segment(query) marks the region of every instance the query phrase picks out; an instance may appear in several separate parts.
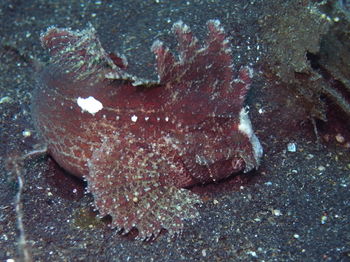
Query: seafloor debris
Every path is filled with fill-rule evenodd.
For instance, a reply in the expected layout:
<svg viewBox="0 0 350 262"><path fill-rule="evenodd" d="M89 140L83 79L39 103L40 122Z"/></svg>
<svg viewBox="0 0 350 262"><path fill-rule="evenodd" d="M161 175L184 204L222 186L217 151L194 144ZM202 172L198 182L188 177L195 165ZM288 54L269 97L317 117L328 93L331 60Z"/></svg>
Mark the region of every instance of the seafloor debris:
<svg viewBox="0 0 350 262"><path fill-rule="evenodd" d="M350 110L349 55L348 46L350 41L347 33L349 28L349 18L347 10L348 1L310 1L306 0L296 1L285 1L279 0L269 3L267 13L259 20L262 32L262 37L268 48L265 62L271 71L282 80L292 93L301 98L300 106L304 107L309 117L327 120L327 104L324 97L328 98L350 117ZM277 13L284 14L279 16L274 15Z"/></svg>
<svg viewBox="0 0 350 262"><path fill-rule="evenodd" d="M293 107L304 107L310 117L326 120L325 106L324 102L320 99L322 78L313 70L308 59L308 54L315 54L319 51L320 39L328 30L329 22L320 18L320 14L314 14L309 10L307 1L286 1L279 0L270 2L264 16L259 20L262 32L262 38L267 47L267 52L265 62L267 66L265 71L270 71L283 81L285 87L292 93L289 97L300 97L301 100L291 104L299 103L299 105ZM275 16L276 12L283 15Z"/></svg>
<svg viewBox="0 0 350 262"><path fill-rule="evenodd" d="M252 78L252 69L243 66L237 74L233 68L230 45L218 20L212 20L207 23L209 31L205 45L201 45L186 25L181 22L174 23L173 30L179 41L179 58L175 57L159 40L154 43L152 49L156 56L159 81L153 82L140 79L125 72L126 62L120 56L106 54L92 27L79 31L50 27L41 37L42 44L51 53L51 62L40 74L37 88L33 95L33 119L48 148L48 153L66 170L77 176L84 177L88 183L88 190L94 195L95 205L102 215L111 215L113 219L112 225L126 233L136 226L140 239L149 239L158 235L163 227L172 235L182 231L184 220L197 218L199 214L196 207L201 201L198 196L183 188L196 184L219 180L242 170L246 172L258 167L262 152L262 148L252 129L248 114L243 105Z"/></svg>

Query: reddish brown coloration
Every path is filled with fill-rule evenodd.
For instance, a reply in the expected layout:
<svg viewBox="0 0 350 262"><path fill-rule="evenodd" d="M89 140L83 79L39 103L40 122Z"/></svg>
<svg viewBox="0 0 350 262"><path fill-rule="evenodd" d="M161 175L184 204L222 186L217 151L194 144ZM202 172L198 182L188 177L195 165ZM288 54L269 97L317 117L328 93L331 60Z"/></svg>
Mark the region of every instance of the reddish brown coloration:
<svg viewBox="0 0 350 262"><path fill-rule="evenodd" d="M209 32L205 46L200 45L187 26L178 21L173 28L178 37L180 57L178 61L160 41L153 43L152 50L156 55L159 82L155 83L136 78L123 71L126 62L115 55L111 57L105 52L91 27L83 31L71 31L67 29L49 28L41 38L43 46L51 51L52 61L41 73L39 85L33 97L33 115L38 129L47 143L49 152L60 165L73 174L87 178L89 191L93 193L96 206L102 215L111 214L114 226L128 232L134 227L139 229L139 239L149 239L157 236L162 228L166 228L171 235L181 232L184 220L199 217L195 204L201 202L197 196L184 188L196 184L219 180L241 170L248 171L258 166L262 151L260 144L253 132L247 113L242 106L251 81L251 69L244 67L238 72L238 78L234 79L229 43L218 21L208 21Z"/></svg>

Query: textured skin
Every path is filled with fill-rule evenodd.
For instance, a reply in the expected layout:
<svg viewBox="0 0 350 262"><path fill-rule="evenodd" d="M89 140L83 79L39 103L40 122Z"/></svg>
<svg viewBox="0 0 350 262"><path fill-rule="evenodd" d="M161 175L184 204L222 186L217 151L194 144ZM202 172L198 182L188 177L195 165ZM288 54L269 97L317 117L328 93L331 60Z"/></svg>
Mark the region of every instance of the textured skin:
<svg viewBox="0 0 350 262"><path fill-rule="evenodd" d="M179 44L179 58L175 59L171 52L158 40L153 44L152 49L156 56L159 82L155 83L134 77L125 72L126 61L115 55L108 55L102 47L92 27L82 31L72 31L68 29L49 28L41 37L43 47L49 50L51 57L50 63L41 73L33 99L32 111L36 126L43 137L53 158L66 170L77 176L84 177L88 183L88 190L93 194L96 207L102 215L110 214L113 219L113 225L127 234L134 226L138 229L140 239L149 239L157 236L163 227L172 235L182 231L184 220L197 218L199 214L195 205L201 203L199 197L184 188L196 184L219 180L242 170L246 172L258 166L262 151L260 144L252 130L248 116L242 106L251 81L251 70L244 66L236 74L232 68L231 51L223 30L217 20L208 21L209 31L205 45L200 45L187 26L180 22L174 24L173 29L177 36ZM101 103L103 107L92 113L78 105L78 98L86 98L90 96Z"/></svg>

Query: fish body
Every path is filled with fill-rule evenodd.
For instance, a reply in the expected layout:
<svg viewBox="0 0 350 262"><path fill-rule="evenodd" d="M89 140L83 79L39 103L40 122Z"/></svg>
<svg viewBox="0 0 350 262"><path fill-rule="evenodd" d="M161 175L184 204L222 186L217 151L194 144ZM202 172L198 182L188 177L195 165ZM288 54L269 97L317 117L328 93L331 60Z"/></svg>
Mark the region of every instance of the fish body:
<svg viewBox="0 0 350 262"><path fill-rule="evenodd" d="M129 74L124 70L126 64L121 57L112 56L106 53L91 26L81 31L51 27L41 36L42 46L50 51L51 61L40 73L37 87L33 95L32 113L35 124L47 145L49 153L59 165L74 175L85 178L88 183L88 190L93 194L96 207L102 215L111 215L113 219L112 225L126 233L136 226L139 232L138 239L146 240L157 236L163 227L172 235L182 232L184 220L194 220L200 216L196 206L201 203L200 197L185 188L193 185L220 180L240 171L247 172L259 166L262 150L260 143L253 131L244 103L245 96L251 84L252 69L243 66L237 73L233 68L230 45L218 20L210 20L207 24L209 33L205 44L201 45L186 25L181 22L174 23L173 31L177 36L179 44L179 58L175 57L159 40L152 47L157 63L158 81L148 81Z"/></svg>

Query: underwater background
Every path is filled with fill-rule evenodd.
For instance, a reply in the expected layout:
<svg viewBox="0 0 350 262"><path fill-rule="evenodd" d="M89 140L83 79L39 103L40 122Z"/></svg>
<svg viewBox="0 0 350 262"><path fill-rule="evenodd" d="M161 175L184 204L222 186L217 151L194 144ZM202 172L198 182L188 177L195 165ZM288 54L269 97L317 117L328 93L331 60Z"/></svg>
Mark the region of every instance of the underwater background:
<svg viewBox="0 0 350 262"><path fill-rule="evenodd" d="M350 62L349 37L350 5L348 1L253 1L225 1L205 0L183 1L42 1L5 1L0 2L0 73L0 261L7 261L142 261L350 261L350 151ZM37 84L37 72L49 59L48 53L41 47L40 36L50 25L82 30L90 23L95 27L102 44L108 52L124 54L128 61L128 72L146 78L156 79L155 60L150 48L156 39L163 40L171 50L176 50L176 42L171 32L172 25L180 19L188 25L201 42L206 38L206 22L211 19L218 19L229 37L233 55L234 66L249 65L254 69L253 83L246 102L254 129L264 148L264 154L259 170L237 174L224 181L191 188L205 202L199 209L201 218L194 223L186 223L182 235L169 239L166 230L154 241L146 242L135 241L136 230L123 237L108 226L111 222L109 217L99 219L92 206L93 196L85 193L86 183L64 172L48 155L31 159L18 168L24 183L22 188L10 162L36 148L41 141L34 127L31 116L31 95ZM20 211L15 211L16 199L21 188ZM18 226L19 214L23 215L23 231ZM25 245L20 241L21 233L25 232ZM30 254L27 258L23 253L24 246Z"/></svg>

